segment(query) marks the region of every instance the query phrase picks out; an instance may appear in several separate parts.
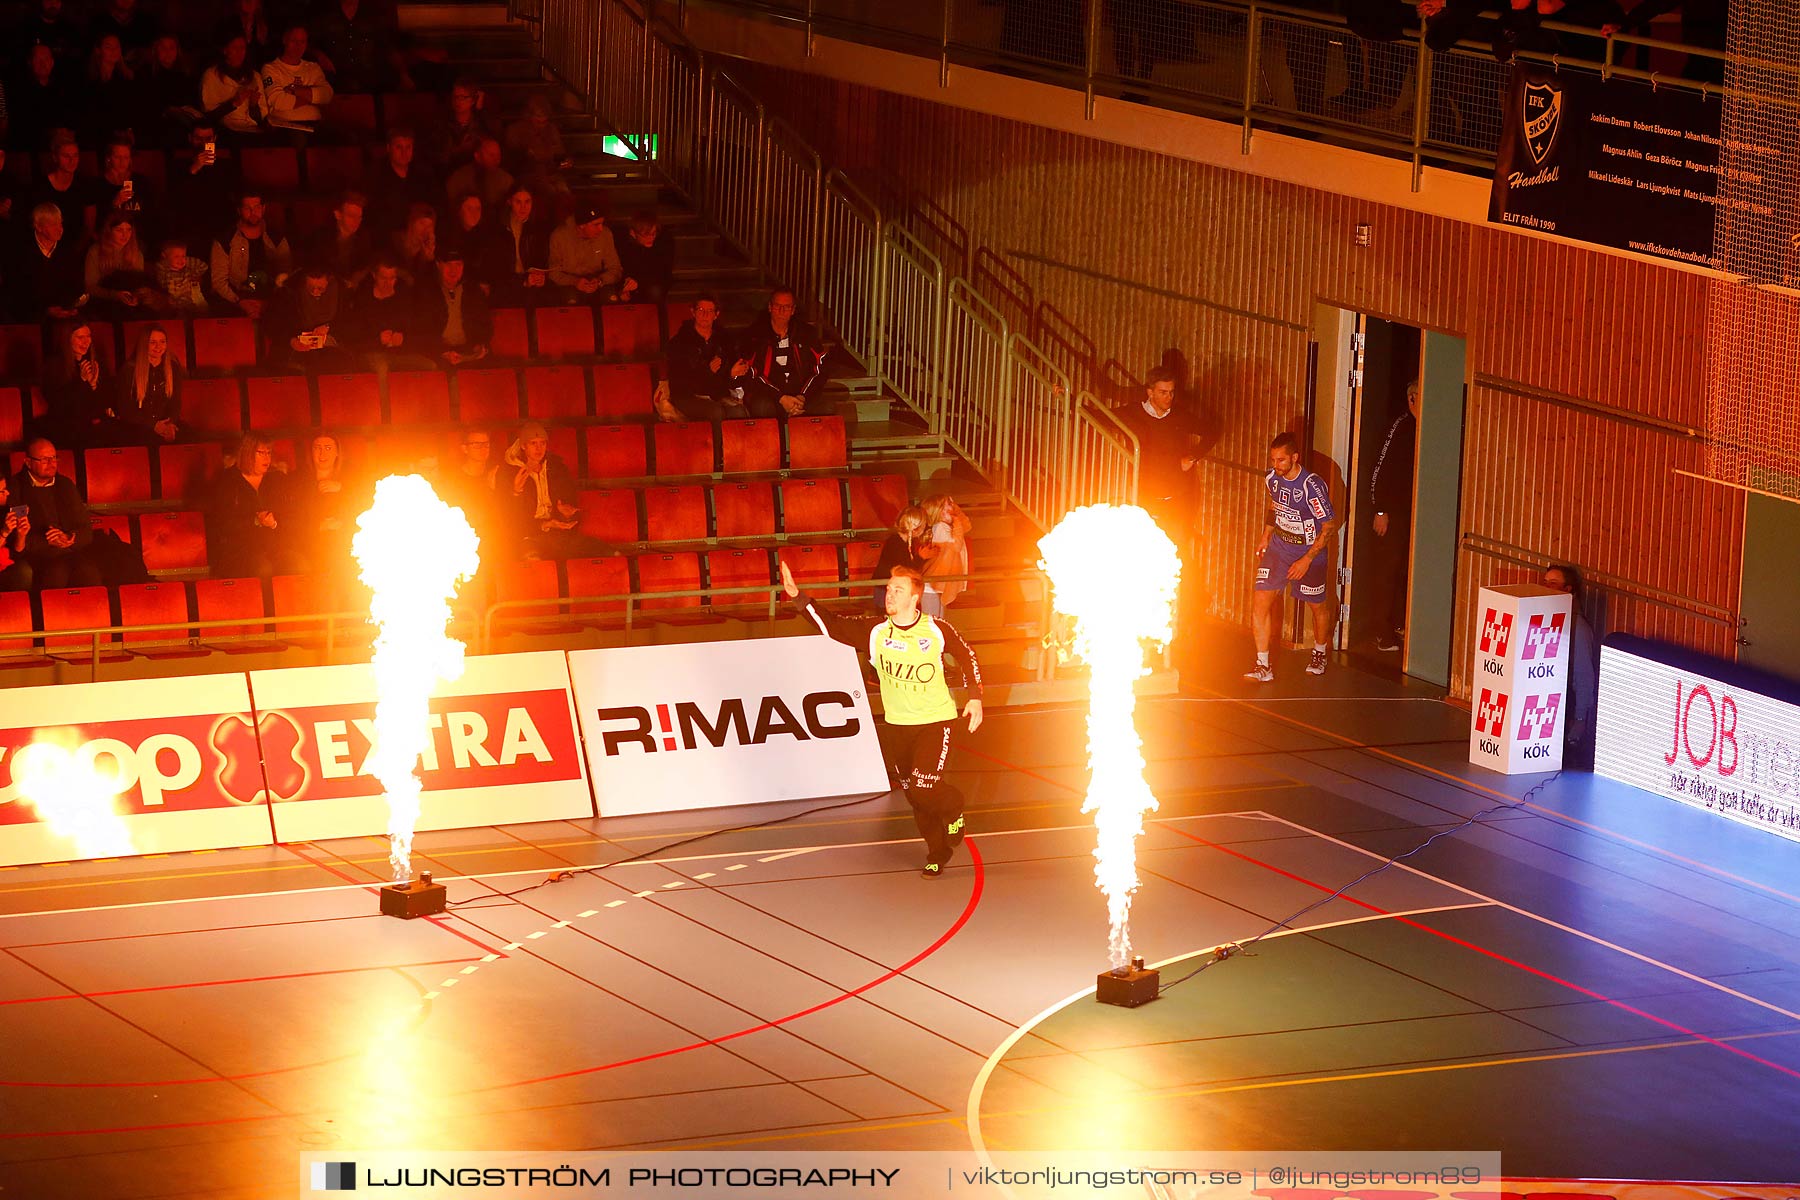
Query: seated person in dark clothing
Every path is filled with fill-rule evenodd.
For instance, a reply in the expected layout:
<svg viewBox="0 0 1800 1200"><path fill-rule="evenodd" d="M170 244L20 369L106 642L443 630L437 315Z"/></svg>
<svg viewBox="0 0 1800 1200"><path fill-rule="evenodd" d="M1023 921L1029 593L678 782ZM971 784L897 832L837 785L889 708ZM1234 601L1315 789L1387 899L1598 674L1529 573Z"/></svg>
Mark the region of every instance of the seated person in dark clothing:
<svg viewBox="0 0 1800 1200"><path fill-rule="evenodd" d="M75 234L92 231L97 198L95 182L79 173L81 148L72 133L65 129L52 133L50 150L45 158L43 171L34 182L28 195L32 208L47 203L55 205L62 214L66 229Z"/></svg>
<svg viewBox="0 0 1800 1200"><path fill-rule="evenodd" d="M824 350L810 330L795 318L797 302L793 291L778 288L771 296L767 314L750 328L745 344L750 370L746 387L747 405L752 416L784 419L801 415L828 415L835 411L835 403L823 391L825 377L821 367Z"/></svg>
<svg viewBox="0 0 1800 1200"><path fill-rule="evenodd" d="M59 62L76 58L86 48L87 42L81 27L66 14L64 0L37 0L32 13L15 33L17 46L34 48L39 44L44 45Z"/></svg>
<svg viewBox="0 0 1800 1200"><path fill-rule="evenodd" d="M488 430L469 428L464 430L458 449L457 458L438 474L434 488L446 503L461 509L480 539L483 557L516 557L516 549L509 545L503 549L498 539L513 534L509 523L500 521L495 482L499 466L492 459L492 439Z"/></svg>
<svg viewBox="0 0 1800 1200"><path fill-rule="evenodd" d="M179 41L174 34L165 32L153 41L139 80L140 93L138 118L135 128L140 142L147 146L163 147L183 143L185 130L200 116L198 78L183 56Z"/></svg>
<svg viewBox="0 0 1800 1200"><path fill-rule="evenodd" d="M151 326L141 334L131 364L118 377L119 398L114 409L117 417L137 431L137 439L148 446L175 441L180 435L180 401L186 375L182 365L170 350L167 332L160 326Z"/></svg>
<svg viewBox="0 0 1800 1200"><path fill-rule="evenodd" d="M436 263L437 281L415 287L413 326L418 340L414 350L432 355L447 365L476 361L488 355L493 328L492 314L479 288L470 286L466 278L463 251L456 246L439 251Z"/></svg>
<svg viewBox="0 0 1800 1200"><path fill-rule="evenodd" d="M93 550L92 518L73 480L59 474L56 446L41 436L28 442L25 467L13 477L10 487L13 505L24 504L28 507L29 531L18 558L31 568L33 586L44 589L92 586L104 582L102 566Z"/></svg>
<svg viewBox="0 0 1800 1200"><path fill-rule="evenodd" d="M220 229L230 224L235 212L236 198L244 188L237 157L216 142L215 126L201 122L188 131L188 148L171 155L165 199L165 231L182 237L189 245L203 250Z"/></svg>
<svg viewBox="0 0 1800 1200"><path fill-rule="evenodd" d="M82 448L131 442L115 413L117 385L109 362L96 352L93 326L84 322L69 326L60 339L59 353L45 367L43 386L47 409L42 429L67 443Z"/></svg>
<svg viewBox="0 0 1800 1200"><path fill-rule="evenodd" d="M437 124L436 133L431 144L431 158L439 174L446 176L472 159L481 138L494 136L494 131L482 112L485 97L478 85L468 81L458 81L449 92L449 115Z"/></svg>
<svg viewBox="0 0 1800 1200"><path fill-rule="evenodd" d="M663 232L654 213L640 212L632 217L625 237L617 242L617 249L624 274L620 287L620 300L662 304L666 299L674 275L675 242Z"/></svg>
<svg viewBox="0 0 1800 1200"><path fill-rule="evenodd" d="M246 432L240 443L236 460L218 479L205 513L209 563L215 577L242 578L305 573L306 566L288 527L292 517L285 477L272 470L273 457L271 439L255 432Z"/></svg>
<svg viewBox="0 0 1800 1200"><path fill-rule="evenodd" d="M36 321L48 317L63 319L74 317L84 291L85 256L77 250L76 238L65 233L64 217L57 206L46 202L32 209L30 231L15 245L10 270L5 272L5 292L15 320Z"/></svg>
<svg viewBox="0 0 1800 1200"><path fill-rule="evenodd" d="M335 331L344 318L341 286L325 267L314 265L302 269L276 295L261 326L265 342L264 361L280 369L307 372L332 372L354 370L354 361Z"/></svg>
<svg viewBox="0 0 1800 1200"><path fill-rule="evenodd" d="M492 286L489 299L497 305L546 304L554 301L547 291L550 231L546 222L537 218L534 211L535 201L530 189L515 185L493 226L493 242L490 247Z"/></svg>
<svg viewBox="0 0 1800 1200"><path fill-rule="evenodd" d="M59 66L53 48L42 41L30 44L24 71L16 77L8 76L6 83L9 119L7 141L17 151L35 154L48 149L52 130L67 125L70 119L67 80L74 68Z"/></svg>
<svg viewBox="0 0 1800 1200"><path fill-rule="evenodd" d="M136 55L147 49L158 31L155 19L139 9L137 0L107 0L106 4L94 6L99 10L91 20L88 32L90 43L96 45L107 36L115 37L119 42L122 55Z"/></svg>
<svg viewBox="0 0 1800 1200"><path fill-rule="evenodd" d="M498 473L496 485L502 504L510 504L523 556L528 559L587 557L606 552L604 544L577 532L581 514L576 504L577 492L574 476L558 456L550 453L547 429L537 422L526 422L504 457L505 467Z"/></svg>
<svg viewBox="0 0 1800 1200"><path fill-rule="evenodd" d="M410 127L394 126L388 132L384 157L368 169L364 190L369 201L365 219L372 237L380 242L400 230L413 206L420 204L435 208L442 195L440 186L427 170L415 161L415 137Z"/></svg>
<svg viewBox="0 0 1800 1200"><path fill-rule="evenodd" d="M384 11L384 7L364 0L327 0L314 15L311 29L317 56L332 78L335 89L340 92L373 92L391 90L411 90L414 86L394 40L397 26Z"/></svg>
<svg viewBox="0 0 1800 1200"><path fill-rule="evenodd" d="M333 211L333 222L318 230L303 254L303 261L327 267L343 288L353 289L359 286L367 273L374 253L372 239L364 224L367 199L361 192L352 190L345 193Z"/></svg>
<svg viewBox="0 0 1800 1200"><path fill-rule="evenodd" d="M0 591L21 591L31 589L33 580L32 568L21 557L30 530L29 507L22 502L15 504L10 493L10 481L0 476L0 511L4 512L4 521L0 523Z"/></svg>
<svg viewBox="0 0 1800 1200"><path fill-rule="evenodd" d="M668 342L665 348L665 373L671 402L687 419L711 421L749 417L744 398L750 367L747 359L732 350L718 325L719 307L715 297L703 294L694 303L692 316Z"/></svg>
<svg viewBox="0 0 1800 1200"><path fill-rule="evenodd" d="M351 569L351 545L357 515L369 505L371 487L344 461L337 436L321 432L310 439L303 459L287 482L289 502L289 538L301 550L315 570L334 571Z"/></svg>
<svg viewBox="0 0 1800 1200"><path fill-rule="evenodd" d="M433 365L430 359L416 352L409 342L415 319L411 286L401 278L399 268L390 256L378 256L362 286L352 295L347 316L342 325L344 344L374 370L403 369L426 369Z"/></svg>
<svg viewBox="0 0 1800 1200"><path fill-rule="evenodd" d="M138 91L134 73L125 60L126 48L115 34L104 33L96 35L85 78L74 94L83 102L84 111L79 125L86 139L100 139L131 128L138 110Z"/></svg>
<svg viewBox="0 0 1800 1200"><path fill-rule="evenodd" d="M92 188L97 224L110 214L117 211L128 216L141 232L146 228L147 215L159 208L156 198L133 173L133 144L129 139L116 137L106 143L101 162L102 175Z"/></svg>

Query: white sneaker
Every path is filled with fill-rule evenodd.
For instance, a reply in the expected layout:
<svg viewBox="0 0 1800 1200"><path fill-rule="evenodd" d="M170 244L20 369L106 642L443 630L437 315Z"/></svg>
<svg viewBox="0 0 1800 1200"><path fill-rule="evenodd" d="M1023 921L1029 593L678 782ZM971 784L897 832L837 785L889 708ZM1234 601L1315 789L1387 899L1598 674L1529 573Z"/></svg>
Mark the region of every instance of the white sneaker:
<svg viewBox="0 0 1800 1200"><path fill-rule="evenodd" d="M1327 655L1325 651L1314 649L1311 653L1309 663L1306 669L1306 673L1314 675L1322 675L1326 672L1327 664Z"/></svg>
<svg viewBox="0 0 1800 1200"><path fill-rule="evenodd" d="M1266 684L1274 681L1275 675L1270 665L1258 663L1249 671L1244 674L1243 679Z"/></svg>

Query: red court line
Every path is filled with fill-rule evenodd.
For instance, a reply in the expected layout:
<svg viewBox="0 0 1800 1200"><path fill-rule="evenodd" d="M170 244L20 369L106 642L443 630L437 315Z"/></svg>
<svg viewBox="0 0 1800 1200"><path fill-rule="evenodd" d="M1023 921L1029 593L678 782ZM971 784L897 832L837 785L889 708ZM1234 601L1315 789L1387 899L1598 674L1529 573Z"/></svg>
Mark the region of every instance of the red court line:
<svg viewBox="0 0 1800 1200"><path fill-rule="evenodd" d="M988 753L973 748L962 742L956 742L955 746L961 752L996 764L1013 771L1077 795L1083 795L1083 790L1050 778L1034 771Z"/></svg>
<svg viewBox="0 0 1800 1200"><path fill-rule="evenodd" d="M966 926L978 906L984 890L985 878L984 863L974 840L966 840L974 870L974 882L968 902L956 921L932 943L904 963L857 987L802 1010L716 1037L631 1058L508 1083L492 1085L457 1094L470 1095L581 1076L661 1059L685 1052L712 1046L778 1027L846 1001L899 976L930 957L947 944Z"/></svg>
<svg viewBox="0 0 1800 1200"><path fill-rule="evenodd" d="M1348 902L1450 942L1655 1023L1666 1028L1800 1080L1800 1071L1761 1057L1729 1044L1500 953L1347 895L1339 897ZM1158 821L1179 835L1328 894L1335 893L1334 889L1243 853Z"/></svg>
<svg viewBox="0 0 1800 1200"><path fill-rule="evenodd" d="M289 852L318 868L348 883L361 886L372 893L378 892L380 885L366 880L357 879L331 866L300 851L294 843L276 843L280 848Z"/></svg>
<svg viewBox="0 0 1800 1200"><path fill-rule="evenodd" d="M197 981L90 992L76 992L0 1000L0 1007L14 1005L132 995L241 984L290 980L440 965L464 964L478 960L471 958L455 958L443 960L390 964L378 964L360 967L286 973L261 976ZM64 1085L60 1084L37 1084L0 1080L0 1087L15 1086L125 1086L116 1084Z"/></svg>

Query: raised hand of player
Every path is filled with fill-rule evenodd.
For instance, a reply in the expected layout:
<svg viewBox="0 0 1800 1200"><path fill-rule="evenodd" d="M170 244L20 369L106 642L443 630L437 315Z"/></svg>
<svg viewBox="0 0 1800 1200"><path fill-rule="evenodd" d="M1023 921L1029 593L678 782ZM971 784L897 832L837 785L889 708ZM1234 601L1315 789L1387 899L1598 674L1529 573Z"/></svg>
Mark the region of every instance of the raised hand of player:
<svg viewBox="0 0 1800 1200"><path fill-rule="evenodd" d="M796 582L788 565L785 561L780 561L779 565L781 585L785 593L790 599L798 596L799 590Z"/></svg>
<svg viewBox="0 0 1800 1200"><path fill-rule="evenodd" d="M979 728L983 720L983 706L981 700L971 699L964 705L963 714L968 720L968 732L973 733Z"/></svg>

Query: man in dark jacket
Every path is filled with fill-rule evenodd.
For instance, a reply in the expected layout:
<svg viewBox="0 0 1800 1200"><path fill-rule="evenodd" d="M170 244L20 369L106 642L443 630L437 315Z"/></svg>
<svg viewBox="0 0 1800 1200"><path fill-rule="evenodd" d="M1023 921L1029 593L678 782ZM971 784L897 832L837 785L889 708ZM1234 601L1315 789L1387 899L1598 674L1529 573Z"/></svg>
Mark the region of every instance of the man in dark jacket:
<svg viewBox="0 0 1800 1200"><path fill-rule="evenodd" d="M480 289L465 282L465 255L461 248L451 247L440 251L435 261L437 276L436 282L422 283L415 288L413 325L416 331L415 351L428 354L449 365L478 360L487 356L493 332L492 314Z"/></svg>
<svg viewBox="0 0 1800 1200"><path fill-rule="evenodd" d="M795 318L797 303L794 292L781 287L771 295L767 315L751 327L744 345L751 372L746 378L746 403L751 416L782 419L802 415L828 415L835 411L835 403L824 394L823 349L815 335Z"/></svg>
<svg viewBox="0 0 1800 1200"><path fill-rule="evenodd" d="M352 370L355 363L339 338L346 318L343 290L325 266L314 264L300 271L277 294L260 326L266 340L264 361L277 369L307 372L332 372Z"/></svg>
<svg viewBox="0 0 1800 1200"><path fill-rule="evenodd" d="M40 204L30 212L28 226L11 250L10 269L5 272L7 301L18 321L41 321L44 317L73 318L84 291L84 257L77 249L77 239L66 231L64 218L55 204Z"/></svg>
<svg viewBox="0 0 1800 1200"><path fill-rule="evenodd" d="M30 526L24 548L17 557L30 566L35 587L50 589L98 585L104 582L102 567L93 549L92 519L73 480L59 474L57 448L46 438L35 438L28 444L24 468L13 477L9 485L13 504L27 506Z"/></svg>
<svg viewBox="0 0 1800 1200"><path fill-rule="evenodd" d="M750 416L743 399L750 368L748 359L733 352L718 325L719 305L712 295L701 295L694 303L692 315L665 346L665 376L669 385L671 402L690 420L716 421Z"/></svg>
<svg viewBox="0 0 1800 1200"><path fill-rule="evenodd" d="M1199 424L1185 408L1177 407L1175 372L1161 365L1148 373L1144 400L1115 414L1138 438L1140 453L1138 503L1153 517L1186 560L1195 503L1194 486L1196 462L1202 451L1202 432Z"/></svg>

